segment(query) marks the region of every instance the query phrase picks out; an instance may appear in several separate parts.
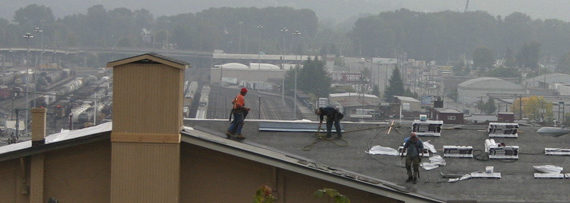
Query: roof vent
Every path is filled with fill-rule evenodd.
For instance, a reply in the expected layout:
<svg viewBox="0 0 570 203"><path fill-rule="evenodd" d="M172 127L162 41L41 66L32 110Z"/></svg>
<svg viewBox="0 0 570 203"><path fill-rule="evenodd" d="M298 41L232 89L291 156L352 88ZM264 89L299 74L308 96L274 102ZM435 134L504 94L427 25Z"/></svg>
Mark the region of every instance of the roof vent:
<svg viewBox="0 0 570 203"><path fill-rule="evenodd" d="M570 154L570 149L552 148L545 148L545 155L560 156L569 156Z"/></svg>
<svg viewBox="0 0 570 203"><path fill-rule="evenodd" d="M518 159L518 154L519 146L507 146L503 143L496 143L494 139L486 139L485 142L485 150L489 155L489 159Z"/></svg>
<svg viewBox="0 0 570 203"><path fill-rule="evenodd" d="M473 147L471 146L460 146L448 145L444 145L443 148L444 152L443 156L445 157L458 158L473 158Z"/></svg>
<svg viewBox="0 0 570 203"><path fill-rule="evenodd" d="M519 127L518 123L498 123L490 122L488 128L488 134L490 138L517 138L518 136L518 131Z"/></svg>

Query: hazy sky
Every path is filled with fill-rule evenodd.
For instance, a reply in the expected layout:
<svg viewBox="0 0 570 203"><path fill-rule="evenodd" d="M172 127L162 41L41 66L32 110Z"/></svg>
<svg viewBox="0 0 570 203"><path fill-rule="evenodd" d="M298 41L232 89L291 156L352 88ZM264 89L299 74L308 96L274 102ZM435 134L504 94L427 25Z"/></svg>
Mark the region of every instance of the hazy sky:
<svg viewBox="0 0 570 203"><path fill-rule="evenodd" d="M405 8L418 11L438 11L445 10L460 11L464 10L466 0L0 0L0 17L12 20L14 11L29 4L35 3L50 7L57 17L78 13L85 13L88 7L99 4L103 5L108 9L123 7L134 9L144 8L151 11L155 16L168 15L191 12L196 12L211 7L234 6L254 6L258 7L277 6L288 6L298 8L309 8L315 11L320 18L341 21L362 14L370 13L375 14L384 11ZM483 10L495 15L507 15L513 12L518 11L529 14L532 18L557 18L570 22L570 0L470 0L469 10Z"/></svg>

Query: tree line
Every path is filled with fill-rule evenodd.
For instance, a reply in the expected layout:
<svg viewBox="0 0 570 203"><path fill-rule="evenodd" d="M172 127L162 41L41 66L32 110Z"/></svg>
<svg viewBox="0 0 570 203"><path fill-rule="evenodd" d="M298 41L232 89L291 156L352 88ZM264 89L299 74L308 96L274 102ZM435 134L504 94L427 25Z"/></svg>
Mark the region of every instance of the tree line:
<svg viewBox="0 0 570 203"><path fill-rule="evenodd" d="M170 16L154 17L147 9L133 10L125 8L119 8L108 10L100 5L90 7L85 14L75 14L56 19L50 8L33 4L16 11L12 22L6 19L0 19L0 44L5 47L26 46L26 40L21 36L28 32L38 36L42 34L45 47L55 48L60 47L94 47L117 48L161 48L203 51L212 51L218 48L227 52L255 53L259 51L272 53L291 52L302 49L306 49L305 44L314 38L317 31L318 20L314 12L307 9L295 9L286 7L252 8L212 8L196 13L189 13ZM32 33L34 27L41 27L42 33ZM34 42L32 47L38 47L40 42Z"/></svg>
<svg viewBox="0 0 570 203"><path fill-rule="evenodd" d="M484 67L489 64L484 59L495 58L505 58L507 64L517 58L517 65L530 67L535 66L537 60L543 56L552 56L560 59L560 63L567 61L570 44L570 23L564 21L549 19L545 20L533 19L522 13L514 13L504 17L496 16L480 11L462 13L449 11L429 13L411 11L405 9L357 18L351 29L345 31L341 28L323 24L312 10L283 7L253 8L213 8L194 13L155 17L146 9L132 10L126 8L106 9L100 5L90 7L85 14L75 14L56 19L50 8L33 4L16 11L12 20L0 19L0 47L26 47L27 40L21 36L27 32L32 32L34 27L39 26L44 31L35 35L42 35L45 47L53 48L62 47L148 48L163 48L192 50L209 52L218 49L231 53L308 54L312 55L327 54L366 57L395 57L405 53L410 58L429 60L436 60L441 63L463 59L482 59ZM492 52L477 52L476 48L485 48ZM40 47L35 40L31 46Z"/></svg>
<svg viewBox="0 0 570 203"><path fill-rule="evenodd" d="M468 60L476 48L485 47L493 51L495 58L504 58L508 50L518 50L527 45L526 50L531 51L539 45L542 56L550 56L559 57L569 52L570 43L570 23L559 20L550 19L544 20L537 19L533 20L529 16L522 13L513 13L507 16L493 16L481 11L461 13L448 11L432 13L417 12L403 9L391 12L384 12L377 15L359 18L356 22L350 36L354 51L366 56L394 56L403 52L407 53L408 57L418 59L445 61L460 59L466 56ZM519 62L527 66L532 66L534 59L530 58L526 61ZM532 53L524 53L519 54L532 56Z"/></svg>

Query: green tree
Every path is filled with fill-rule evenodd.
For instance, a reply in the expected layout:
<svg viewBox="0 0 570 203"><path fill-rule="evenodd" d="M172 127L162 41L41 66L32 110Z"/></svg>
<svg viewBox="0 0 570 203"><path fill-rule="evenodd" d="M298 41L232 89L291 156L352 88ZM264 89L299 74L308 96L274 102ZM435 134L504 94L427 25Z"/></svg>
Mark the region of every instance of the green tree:
<svg viewBox="0 0 570 203"><path fill-rule="evenodd" d="M457 64L455 64L452 69L454 75L457 76L464 76L469 74L469 70L468 68L463 66L463 64L459 63Z"/></svg>
<svg viewBox="0 0 570 203"><path fill-rule="evenodd" d="M525 43L521 48L517 55L516 60L519 66L523 67L527 67L535 70L538 69L538 64L540 57L540 48L541 44L537 42L532 42L530 43Z"/></svg>
<svg viewBox="0 0 570 203"><path fill-rule="evenodd" d="M32 4L22 8L16 10L14 16L14 21L19 24L27 26L40 25L50 24L54 22L55 18L50 8L42 5ZM32 30L32 27L28 28Z"/></svg>
<svg viewBox="0 0 570 203"><path fill-rule="evenodd" d="M567 53L561 57L560 57L557 68L558 70L559 71L565 73L570 73L570 52Z"/></svg>
<svg viewBox="0 0 570 203"><path fill-rule="evenodd" d="M386 89L384 93L384 99L389 102L393 102L394 96L403 95L405 94L404 86L398 67L397 67L393 70L391 78L389 80L389 85Z"/></svg>
<svg viewBox="0 0 570 203"><path fill-rule="evenodd" d="M489 114L490 114L496 111L496 106L494 101L495 100L490 97L489 96L488 100L485 105L485 112Z"/></svg>
<svg viewBox="0 0 570 203"><path fill-rule="evenodd" d="M324 189L320 189L314 192L314 196L321 198L325 195L334 200L335 203L349 203L351 202L350 199L346 196L342 194L335 189L329 188L322 188Z"/></svg>
<svg viewBox="0 0 570 203"><path fill-rule="evenodd" d="M330 90L331 79L324 67L324 63L322 61L315 59L310 59L303 62L303 67L297 67L288 71L287 72L285 78L286 89L290 90L291 92L294 88L295 69L297 69L297 88L307 93L311 93L318 97L328 97Z"/></svg>
<svg viewBox="0 0 570 203"><path fill-rule="evenodd" d="M505 53L504 61L504 65L508 67L514 67L516 66L516 62L513 50L511 48L507 48L506 52Z"/></svg>
<svg viewBox="0 0 570 203"><path fill-rule="evenodd" d="M490 49L485 47L480 47L475 49L472 55L473 59L474 67L483 68L492 68L495 62L494 52Z"/></svg>
<svg viewBox="0 0 570 203"><path fill-rule="evenodd" d="M485 75L491 77L520 77L520 73L519 70L515 69L516 68L502 67L497 67L487 72Z"/></svg>
<svg viewBox="0 0 570 203"><path fill-rule="evenodd" d="M372 94L373 94L379 97L381 96L380 93L379 86L375 84L373 86Z"/></svg>

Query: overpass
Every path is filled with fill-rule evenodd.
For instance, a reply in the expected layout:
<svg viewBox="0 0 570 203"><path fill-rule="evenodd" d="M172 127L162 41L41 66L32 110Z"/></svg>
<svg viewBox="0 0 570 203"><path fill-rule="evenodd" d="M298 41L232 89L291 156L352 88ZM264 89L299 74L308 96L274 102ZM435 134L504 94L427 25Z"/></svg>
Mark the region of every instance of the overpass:
<svg viewBox="0 0 570 203"><path fill-rule="evenodd" d="M52 49L29 48L15 47L7 47L3 48L0 48L0 61L1 65L7 62L9 63L18 64L22 63L26 57L32 60L35 64L39 64L39 61L45 61L53 63L58 62L63 57L75 56L80 57L84 57L88 55L93 55L97 57L100 64L105 64L105 62L140 54L151 52L159 53L159 54L187 61L191 63L192 67L201 68L207 68L211 67L212 56L212 52L208 52L185 50L150 49L124 48L112 48L92 47L88 48L82 47L76 47Z"/></svg>

